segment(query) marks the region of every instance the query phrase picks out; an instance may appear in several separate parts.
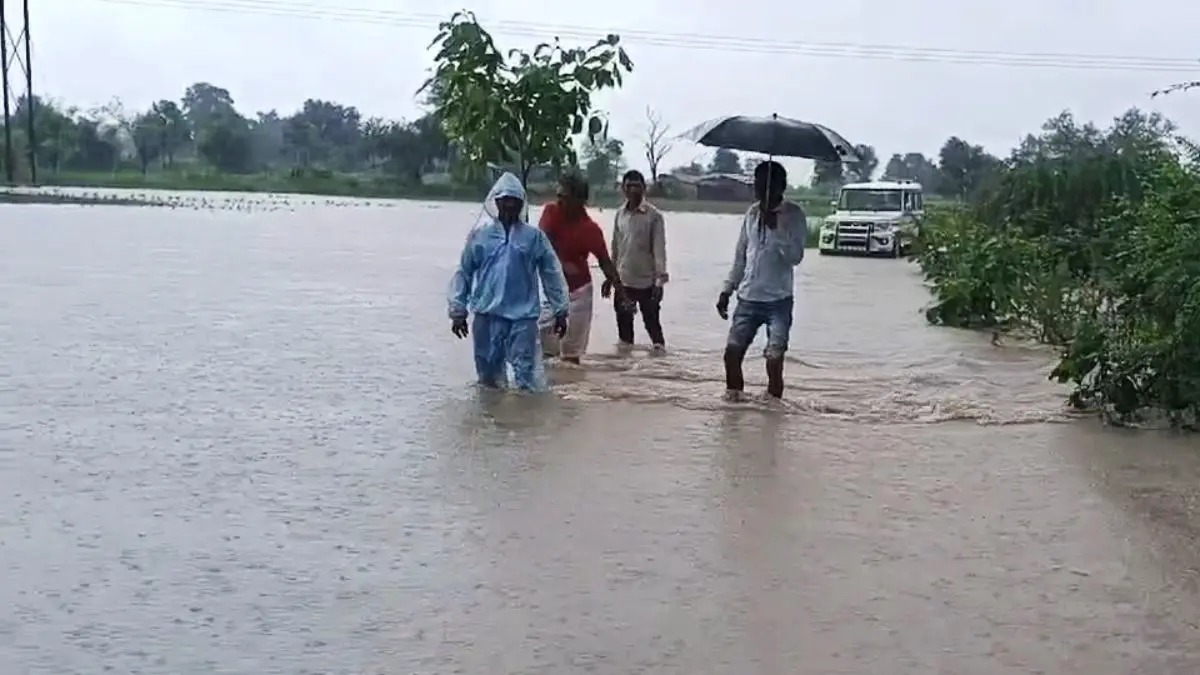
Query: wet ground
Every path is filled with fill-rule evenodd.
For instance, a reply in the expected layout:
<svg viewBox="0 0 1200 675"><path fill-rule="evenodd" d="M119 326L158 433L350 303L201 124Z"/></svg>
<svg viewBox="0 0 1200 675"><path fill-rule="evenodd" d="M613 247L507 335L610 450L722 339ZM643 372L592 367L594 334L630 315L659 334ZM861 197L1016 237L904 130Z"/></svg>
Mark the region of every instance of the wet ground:
<svg viewBox="0 0 1200 675"><path fill-rule="evenodd" d="M262 210L248 201L224 210L0 206L0 607L0 673L287 674L531 673L998 674L1020 673L1200 673L1200 556L1196 499L1200 462L1194 438L1111 430L1062 412L1062 392L1045 381L1048 357L1035 348L991 345L987 336L927 327L918 311L926 299L915 266L895 261L812 257L801 267L786 404L723 404L719 357L726 325L711 310L735 232L728 216L668 215L672 280L664 309L671 355L617 357L609 311L599 304L591 357L582 369L556 369L553 397L481 396L470 386L469 346L450 337L443 304L452 262L476 211L462 204L340 207L313 202ZM751 359L752 387L764 381Z"/></svg>

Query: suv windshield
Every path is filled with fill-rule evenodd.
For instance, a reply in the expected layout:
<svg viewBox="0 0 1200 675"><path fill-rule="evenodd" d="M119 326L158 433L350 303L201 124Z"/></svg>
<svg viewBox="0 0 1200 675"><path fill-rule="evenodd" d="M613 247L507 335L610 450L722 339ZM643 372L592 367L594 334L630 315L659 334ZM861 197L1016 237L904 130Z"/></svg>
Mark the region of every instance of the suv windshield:
<svg viewBox="0 0 1200 675"><path fill-rule="evenodd" d="M853 189L855 190L842 190L839 201L839 210L850 211L902 211L902 195L900 190L883 190Z"/></svg>

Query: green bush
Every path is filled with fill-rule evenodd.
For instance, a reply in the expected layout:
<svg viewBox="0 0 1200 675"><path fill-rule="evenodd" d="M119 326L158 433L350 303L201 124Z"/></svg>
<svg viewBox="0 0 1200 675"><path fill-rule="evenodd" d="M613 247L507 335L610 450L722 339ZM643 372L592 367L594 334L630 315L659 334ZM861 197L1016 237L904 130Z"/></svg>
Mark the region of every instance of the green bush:
<svg viewBox="0 0 1200 675"><path fill-rule="evenodd" d="M1061 359L1050 377L1073 386L1070 402L1078 408L1098 408L1112 421L1123 424L1160 412L1178 426L1193 426L1200 411L1200 166L1181 155L1173 127L1159 116L1130 111L1104 132L1063 115L1047 123L1041 136L1027 138L975 204L933 210L923 232L919 262L935 296L926 316L933 324L1020 332L1058 347Z"/></svg>

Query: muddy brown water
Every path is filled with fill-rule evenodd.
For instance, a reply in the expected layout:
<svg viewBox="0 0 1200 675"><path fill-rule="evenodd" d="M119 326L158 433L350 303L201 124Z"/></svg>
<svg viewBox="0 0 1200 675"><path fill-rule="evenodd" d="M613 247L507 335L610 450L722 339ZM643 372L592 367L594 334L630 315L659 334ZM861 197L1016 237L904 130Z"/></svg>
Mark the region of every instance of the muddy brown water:
<svg viewBox="0 0 1200 675"><path fill-rule="evenodd" d="M482 396L472 388L468 345L451 339L443 308L448 275L475 209L455 204L327 205L317 198L265 209L238 197L220 209L0 206L0 608L0 673L282 674L617 673L841 674L1200 673L1196 440L1183 436L1115 431L1063 413L1061 390L1046 382L1048 355L1034 348L990 345L987 336L927 327L918 311L927 300L915 267L905 262L809 257L800 274L786 404L722 404L719 356L726 326L711 310L736 229L728 216L669 214L670 283L664 309L670 355L616 357L610 309L598 304L591 356L582 369L555 369L553 397ZM747 367L753 387L762 387L759 361Z"/></svg>

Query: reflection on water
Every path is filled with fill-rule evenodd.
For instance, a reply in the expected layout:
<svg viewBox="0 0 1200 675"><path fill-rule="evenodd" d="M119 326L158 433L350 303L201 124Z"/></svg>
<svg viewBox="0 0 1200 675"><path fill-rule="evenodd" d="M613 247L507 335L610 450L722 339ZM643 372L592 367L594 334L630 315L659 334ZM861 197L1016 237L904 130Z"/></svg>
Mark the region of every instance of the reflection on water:
<svg viewBox="0 0 1200 675"><path fill-rule="evenodd" d="M0 213L0 573L21 583L0 584L0 672L25 673L679 673L1200 673L1195 494L1200 468L1190 437L1117 432L1064 413L1062 391L1045 380L1050 357L1035 347L993 347L984 336L927 327L918 312L925 299L915 268L902 262L811 257L801 268L785 402L723 404L720 355L727 326L712 309L736 228L728 217L670 214L673 278L663 307L670 353L617 355L611 309L598 305L592 354L581 368L553 367L554 395L524 396L475 390L467 344L450 337L442 296L463 234L475 217L471 206L393 202L386 208L173 209L3 207ZM765 384L760 361L750 358L746 370L752 390Z"/></svg>

